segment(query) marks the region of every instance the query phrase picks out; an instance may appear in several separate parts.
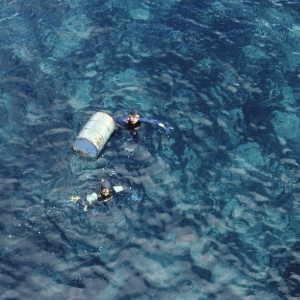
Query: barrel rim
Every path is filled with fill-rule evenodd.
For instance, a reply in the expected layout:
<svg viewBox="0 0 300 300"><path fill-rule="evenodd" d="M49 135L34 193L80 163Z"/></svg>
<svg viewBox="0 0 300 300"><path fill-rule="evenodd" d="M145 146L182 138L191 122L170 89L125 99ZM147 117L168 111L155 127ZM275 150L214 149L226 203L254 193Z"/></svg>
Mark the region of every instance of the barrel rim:
<svg viewBox="0 0 300 300"><path fill-rule="evenodd" d="M99 152L97 148L91 141L86 138L85 138L79 137L81 138L76 138L73 143L72 146L74 151L79 152L80 152L81 155L86 157L97 157L99 154ZM79 140L83 140L87 141L94 147L96 154L95 156L93 155L89 155L86 153L85 153L78 149L76 149L75 145L76 141L78 141Z"/></svg>

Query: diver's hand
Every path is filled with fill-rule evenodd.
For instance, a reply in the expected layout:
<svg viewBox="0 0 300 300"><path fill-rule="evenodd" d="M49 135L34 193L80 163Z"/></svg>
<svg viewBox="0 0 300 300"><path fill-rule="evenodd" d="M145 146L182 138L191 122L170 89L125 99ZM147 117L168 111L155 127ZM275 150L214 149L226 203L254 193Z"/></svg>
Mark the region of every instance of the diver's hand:
<svg viewBox="0 0 300 300"><path fill-rule="evenodd" d="M170 126L171 127L166 127L164 128L167 135L170 135L172 132L173 134L174 128Z"/></svg>
<svg viewBox="0 0 300 300"><path fill-rule="evenodd" d="M164 123L159 123L158 126L162 127L165 131L167 135L170 135L174 130L174 128L170 126L169 127L167 123L163 124Z"/></svg>

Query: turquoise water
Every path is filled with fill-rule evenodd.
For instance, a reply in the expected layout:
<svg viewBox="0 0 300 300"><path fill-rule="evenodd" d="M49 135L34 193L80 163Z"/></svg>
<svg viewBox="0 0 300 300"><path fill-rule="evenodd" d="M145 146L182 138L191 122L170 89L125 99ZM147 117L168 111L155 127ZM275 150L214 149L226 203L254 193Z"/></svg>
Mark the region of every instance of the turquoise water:
<svg viewBox="0 0 300 300"><path fill-rule="evenodd" d="M0 299L251 299L296 299L300 297L300 229L299 175L300 131L299 107L300 91L300 5L295 1L266 0L212 1L57 0L53 1L1 0L0 5L0 115L1 262ZM124 130L117 130L97 159L87 159L76 155L70 146L80 130L95 111L103 111L119 117L125 114L132 108L138 109L144 117L165 120L175 129L169 136L154 126L143 125L136 140ZM121 194L95 211L86 211L70 201L72 196L84 197L99 189L99 179L108 178L115 184L126 186L130 192Z"/></svg>

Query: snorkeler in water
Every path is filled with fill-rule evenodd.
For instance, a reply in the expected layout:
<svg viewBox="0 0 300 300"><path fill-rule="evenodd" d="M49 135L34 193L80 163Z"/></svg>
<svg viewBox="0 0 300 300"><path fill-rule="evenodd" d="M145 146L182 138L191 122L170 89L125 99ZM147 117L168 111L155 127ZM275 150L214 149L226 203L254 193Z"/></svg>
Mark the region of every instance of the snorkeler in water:
<svg viewBox="0 0 300 300"><path fill-rule="evenodd" d="M123 191L125 189L121 186L112 186L108 180L101 179L101 181L100 190L98 194L94 193L90 194L86 196L86 200L89 206L90 205L97 204L101 203L106 202L111 199L114 195Z"/></svg>
<svg viewBox="0 0 300 300"><path fill-rule="evenodd" d="M174 128L169 126L165 123L154 119L149 119L140 117L139 112L136 110L132 110L127 117L115 117L114 119L116 123L123 123L127 129L131 131L135 131L140 127L142 123L148 123L156 125L164 129L167 134L171 133L172 129Z"/></svg>
<svg viewBox="0 0 300 300"><path fill-rule="evenodd" d="M131 190L131 188L124 189L123 186L112 186L108 180L101 179L100 181L101 185L98 194L94 192L86 196L85 200L81 200L81 196L71 196L70 201L82 207L85 212L91 209L93 215L97 215L98 213L95 206L105 203L110 200L113 199L115 195L124 191L129 196L125 197L135 202L140 202L143 198L143 192L135 192Z"/></svg>

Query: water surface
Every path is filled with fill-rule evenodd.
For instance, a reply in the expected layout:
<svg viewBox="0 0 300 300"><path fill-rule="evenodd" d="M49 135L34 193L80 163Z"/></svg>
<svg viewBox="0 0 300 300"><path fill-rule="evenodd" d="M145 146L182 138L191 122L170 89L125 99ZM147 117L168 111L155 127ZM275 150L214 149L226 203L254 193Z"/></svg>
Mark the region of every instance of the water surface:
<svg viewBox="0 0 300 300"><path fill-rule="evenodd" d="M4 0L0 2L0 113L1 264L0 299L259 299L296 299L300 297L299 280L299 212L299 168L300 138L299 104L300 94L300 7L297 1L206 1L62 0L50 1ZM116 116L125 116L132 107L138 109L144 117L162 120L174 126L174 133L167 135L157 127L144 124L136 139L120 128L115 132L97 159L79 157L72 149L72 142L89 117L96 111L103 111ZM112 183L126 186L130 192L121 194L107 204L86 212L70 200L72 196L84 197L99 189L99 180L104 177L110 179Z"/></svg>

